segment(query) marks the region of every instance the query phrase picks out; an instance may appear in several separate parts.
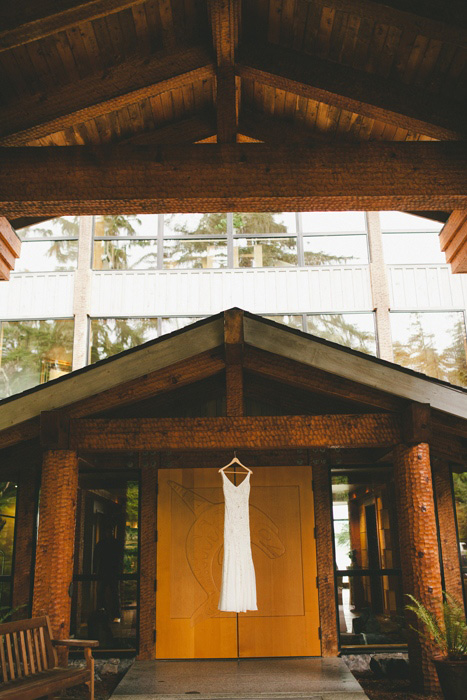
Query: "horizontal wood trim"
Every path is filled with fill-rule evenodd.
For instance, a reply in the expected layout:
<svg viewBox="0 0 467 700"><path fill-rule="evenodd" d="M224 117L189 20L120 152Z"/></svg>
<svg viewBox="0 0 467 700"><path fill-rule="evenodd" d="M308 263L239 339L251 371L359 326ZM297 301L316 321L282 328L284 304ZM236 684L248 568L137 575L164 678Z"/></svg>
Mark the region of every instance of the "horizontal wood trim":
<svg viewBox="0 0 467 700"><path fill-rule="evenodd" d="M374 361L371 357L366 358L363 354L355 354L339 348L324 344L307 337L265 323L245 315L244 320L244 333L245 343L265 351L278 354L284 357L364 385L376 389L383 387L395 397L428 404L434 409L456 416L460 419L467 419L467 391L458 388L431 381L402 370L396 365Z"/></svg>
<svg viewBox="0 0 467 700"><path fill-rule="evenodd" d="M263 144L201 144L177 146L150 146L34 147L0 148L0 207L8 217L52 214L116 214L172 212L341 210L354 209L381 210L454 209L467 208L467 142L421 142L399 143L372 142L368 143L322 143L311 146L270 146Z"/></svg>
<svg viewBox="0 0 467 700"><path fill-rule="evenodd" d="M330 105L420 133L438 139L461 139L466 137L467 127L464 111L461 106L435 96L431 96L424 90L387 80L379 76L323 59L272 45L243 46L236 65L237 75L275 88L294 93L306 98L316 100Z"/></svg>
<svg viewBox="0 0 467 700"><path fill-rule="evenodd" d="M24 421L19 421L11 427L8 427L0 432L0 449L12 446L19 443L39 437L40 431L40 420L38 416Z"/></svg>
<svg viewBox="0 0 467 700"><path fill-rule="evenodd" d="M59 88L45 96L41 93L19 99L0 109L0 146L18 146L50 134L140 101L192 83L197 80L213 78L215 74L213 57L204 47L195 46L168 53L156 54L149 58L137 56L103 71Z"/></svg>
<svg viewBox="0 0 467 700"><path fill-rule="evenodd" d="M252 417L133 419L83 419L70 422L70 444L73 449L100 450L108 451L124 450L254 448L261 449L313 447L375 447L396 445L400 440L400 426L397 418L386 414L353 415Z"/></svg>
<svg viewBox="0 0 467 700"><path fill-rule="evenodd" d="M137 363L132 352L126 353L119 357L115 356L110 361L75 372L62 379L54 380L30 392L8 401L0 403L0 431L13 430L14 435L14 427L28 419L37 417L42 411L57 410L121 385L123 377L125 382L142 377L147 374L172 365L183 360L223 345L223 319L218 318L192 329L187 329L181 334L176 334L163 340L137 349ZM124 393L123 398L128 397L129 387L123 387ZM82 410L82 404L77 410Z"/></svg>
<svg viewBox="0 0 467 700"><path fill-rule="evenodd" d="M11 2L3 2L0 14L0 52L5 50L28 43L65 30L79 23L94 20L142 3L145 0L61 0L60 5L42 0L15 0Z"/></svg>
<svg viewBox="0 0 467 700"><path fill-rule="evenodd" d="M445 253L447 263L451 263L451 271L454 273L460 273L467 272L467 210L457 210L452 212L448 220L440 233L440 240L441 250Z"/></svg>

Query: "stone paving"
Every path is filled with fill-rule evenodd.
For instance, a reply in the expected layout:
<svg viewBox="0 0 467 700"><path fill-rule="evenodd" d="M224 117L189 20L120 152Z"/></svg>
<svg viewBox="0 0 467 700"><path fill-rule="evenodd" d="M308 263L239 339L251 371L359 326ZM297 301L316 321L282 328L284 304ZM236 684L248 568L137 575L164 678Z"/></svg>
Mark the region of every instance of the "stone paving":
<svg viewBox="0 0 467 700"><path fill-rule="evenodd" d="M284 700L288 698L299 698L303 700L368 700L366 695L341 658L291 658L287 659L206 661L136 661L111 696L115 700L184 700L191 696L199 700Z"/></svg>

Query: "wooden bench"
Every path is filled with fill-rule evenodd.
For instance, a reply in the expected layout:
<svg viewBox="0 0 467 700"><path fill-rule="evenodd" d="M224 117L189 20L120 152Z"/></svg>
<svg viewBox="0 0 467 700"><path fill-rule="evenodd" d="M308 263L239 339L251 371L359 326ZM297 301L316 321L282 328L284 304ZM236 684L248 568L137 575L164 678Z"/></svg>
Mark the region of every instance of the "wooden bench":
<svg viewBox="0 0 467 700"><path fill-rule="evenodd" d="M32 700L44 697L52 698L54 693L64 689L85 683L88 685L89 699L94 700L94 660L92 656L91 647L99 646L97 641L71 639L63 640L53 640L51 632L49 618L45 616L0 624L0 656L2 680L0 684L0 700ZM75 647L83 647L86 661L86 668L63 668L58 666L56 646Z"/></svg>

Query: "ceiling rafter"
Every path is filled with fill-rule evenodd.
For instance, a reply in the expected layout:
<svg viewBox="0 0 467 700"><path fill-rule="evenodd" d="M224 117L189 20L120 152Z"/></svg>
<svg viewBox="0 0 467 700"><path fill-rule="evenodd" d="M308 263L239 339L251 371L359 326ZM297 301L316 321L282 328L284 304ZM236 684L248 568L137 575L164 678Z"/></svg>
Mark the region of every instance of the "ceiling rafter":
<svg viewBox="0 0 467 700"><path fill-rule="evenodd" d="M414 87L396 83L374 75L326 60L269 44L243 47L236 65L237 75L307 98L330 104L337 107L439 139L464 139L467 132L465 114L460 105L428 94Z"/></svg>
<svg viewBox="0 0 467 700"><path fill-rule="evenodd" d="M235 54L239 38L240 16L240 0L209 0L209 8L214 48L216 52L217 66L217 83L216 94L217 116L217 139L219 143L235 143L237 135L237 122L238 116L235 70Z"/></svg>
<svg viewBox="0 0 467 700"><path fill-rule="evenodd" d="M374 142L348 143L344 149L339 142L319 143L309 146L271 146L263 144L220 144L135 147L118 145L69 147L24 147L0 149L2 176L0 183L0 208L8 218L52 214L90 214L98 210L103 214L232 211L277 211L369 209L428 210L467 209L467 142Z"/></svg>
<svg viewBox="0 0 467 700"><path fill-rule="evenodd" d="M174 52L156 54L149 58L136 57L76 82L61 86L54 91L45 95L40 93L16 101L0 109L0 145L9 146L23 145L31 141L140 101L192 83L197 80L213 78L215 74L214 63L210 52L201 46L180 49Z"/></svg>
<svg viewBox="0 0 467 700"><path fill-rule="evenodd" d="M47 0L15 0L11 2L2 2L0 10L0 52L40 39L67 29L77 24L107 16L144 2L144 0L62 0L58 3Z"/></svg>

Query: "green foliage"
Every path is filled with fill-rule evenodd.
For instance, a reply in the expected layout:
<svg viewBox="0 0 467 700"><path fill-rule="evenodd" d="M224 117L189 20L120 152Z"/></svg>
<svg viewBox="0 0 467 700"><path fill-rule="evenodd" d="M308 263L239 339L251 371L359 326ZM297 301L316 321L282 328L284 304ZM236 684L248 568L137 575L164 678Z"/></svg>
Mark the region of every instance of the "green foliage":
<svg viewBox="0 0 467 700"><path fill-rule="evenodd" d="M467 472L463 472L459 473L453 473L453 477L454 493L456 509L457 519L459 538L460 542L467 543Z"/></svg>
<svg viewBox="0 0 467 700"><path fill-rule="evenodd" d="M0 607L0 623L2 623L8 620L13 614L19 610L24 608L28 606L25 603L14 608L10 608L10 606L4 606Z"/></svg>
<svg viewBox="0 0 467 700"><path fill-rule="evenodd" d="M96 319L92 321L91 328L91 363L95 362L141 344L157 336L157 319L129 319Z"/></svg>
<svg viewBox="0 0 467 700"><path fill-rule="evenodd" d="M442 654L453 660L459 660L467 657L467 623L463 606L456 601L453 597L446 593L443 603L443 620L438 620L435 614L430 611L412 595L406 594L413 604L406 605L406 609L413 612L423 624L426 631L424 632L412 627L422 638L432 639Z"/></svg>

